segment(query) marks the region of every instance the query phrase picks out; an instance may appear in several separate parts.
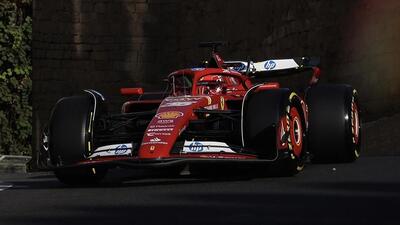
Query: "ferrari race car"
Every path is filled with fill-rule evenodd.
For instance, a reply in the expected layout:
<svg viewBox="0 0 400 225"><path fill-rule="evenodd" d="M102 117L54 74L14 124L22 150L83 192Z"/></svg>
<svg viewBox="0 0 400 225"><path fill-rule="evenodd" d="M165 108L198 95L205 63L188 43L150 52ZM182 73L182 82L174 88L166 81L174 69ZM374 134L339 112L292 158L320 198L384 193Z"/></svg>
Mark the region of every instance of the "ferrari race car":
<svg viewBox="0 0 400 225"><path fill-rule="evenodd" d="M157 168L196 171L204 169L212 165L228 165L234 167L241 165L268 165L284 176L294 175L303 169L305 161L324 163L334 163L351 162L358 158L360 147L360 123L357 93L350 85L317 84L321 73L315 58L272 59L260 62L244 61L223 61L217 50L219 43L203 43L202 46L212 48L212 58L208 61L204 61L201 67L178 70L168 75L168 89L161 94L145 93L142 88L121 88L121 94L131 98L122 105L122 111L115 114L107 112L106 101L102 94L94 90L86 90L81 95L61 98L53 108L47 127L44 131L39 160L45 162L47 169L52 170L60 181L67 184L92 183L99 182L105 175L108 169L116 167L153 169ZM275 82L253 82L254 78L271 77L290 74L306 70L312 71L312 78L304 93L298 93Z"/></svg>

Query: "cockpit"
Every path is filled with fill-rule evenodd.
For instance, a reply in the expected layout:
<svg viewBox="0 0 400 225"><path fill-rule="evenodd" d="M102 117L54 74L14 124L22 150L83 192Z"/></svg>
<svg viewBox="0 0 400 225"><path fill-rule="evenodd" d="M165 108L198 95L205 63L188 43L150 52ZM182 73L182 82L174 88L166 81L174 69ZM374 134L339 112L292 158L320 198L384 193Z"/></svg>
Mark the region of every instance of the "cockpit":
<svg viewBox="0 0 400 225"><path fill-rule="evenodd" d="M194 95L222 95L227 94L240 95L248 89L244 85L243 81L239 78L235 76L231 76L226 74L210 74L204 75L200 77L194 76L190 74L186 75L181 74L177 74L169 77L169 81L171 90L173 96Z"/></svg>
<svg viewBox="0 0 400 225"><path fill-rule="evenodd" d="M192 94L193 80L193 76L189 75L175 75L170 77L170 83L172 87L172 95L175 96L191 95Z"/></svg>

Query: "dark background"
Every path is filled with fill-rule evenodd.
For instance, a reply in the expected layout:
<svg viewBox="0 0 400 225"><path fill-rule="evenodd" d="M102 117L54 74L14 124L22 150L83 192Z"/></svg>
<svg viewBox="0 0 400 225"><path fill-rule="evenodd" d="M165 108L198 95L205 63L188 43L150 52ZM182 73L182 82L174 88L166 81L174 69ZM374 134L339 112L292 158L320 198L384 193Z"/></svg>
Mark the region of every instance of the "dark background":
<svg viewBox="0 0 400 225"><path fill-rule="evenodd" d="M313 56L321 56L322 82L349 83L359 91L364 120L371 121L400 112L400 1L394 0L323 0L274 0L268 1L260 0L238 1L207 0L199 1L169 0L37 0L33 2L33 93L34 123L38 124L47 120L51 108L60 97L79 93L81 89L90 88L98 90L104 94L111 104L111 108L119 110L122 99L119 95L119 88L128 86L135 87L141 86L148 90L159 90L163 87L162 78L171 72L182 67L195 66L208 55L208 50L196 48L199 41L224 40L231 44L221 52L226 59L246 60L248 56L255 61L270 58L281 58L306 55ZM297 78L288 82L294 86L301 82Z"/></svg>
<svg viewBox="0 0 400 225"><path fill-rule="evenodd" d="M117 111L123 99L117 94L121 86L142 86L149 90L156 90L162 86L161 78L178 68L192 66L208 55L207 51L196 48L198 41L224 40L232 44L223 51L226 59L245 59L249 56L256 61L268 58L310 55L322 57L323 82L350 83L359 90L364 118L369 122L364 125L364 146L375 154L395 155L400 153L398 142L400 135L400 74L399 52L400 30L400 1L394 0L309 0L276 0L230 1L205 0L201 1L181 0L34 0L33 25L33 83L34 133L40 133L40 123L47 120L50 109L59 97L78 93L85 88L97 89L105 94ZM266 178L223 180L174 179L134 181L111 186L65 188L51 175L40 174L8 175L1 174L0 188L12 184L1 197L0 218L8 224L65 224L77 221L87 224L125 223L133 218L135 223L158 224L170 220L178 224L202 224L223 222L255 224L271 223L290 224L396 224L399 205L399 157L363 157L354 164L311 165L297 178ZM288 82L295 87L303 79L296 77Z"/></svg>

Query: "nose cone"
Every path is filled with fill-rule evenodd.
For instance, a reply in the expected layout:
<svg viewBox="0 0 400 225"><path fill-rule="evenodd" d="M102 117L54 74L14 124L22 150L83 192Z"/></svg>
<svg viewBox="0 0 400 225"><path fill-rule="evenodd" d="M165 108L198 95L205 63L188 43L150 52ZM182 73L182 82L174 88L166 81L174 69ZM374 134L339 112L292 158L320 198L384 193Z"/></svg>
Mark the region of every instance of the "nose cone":
<svg viewBox="0 0 400 225"><path fill-rule="evenodd" d="M204 96L182 96L180 97L168 97L161 103L156 115L154 117L145 131L141 146L139 150L139 158L165 158L170 156L170 152L179 136L185 129L191 119L195 119L196 117L192 110L207 106L211 103L210 97Z"/></svg>

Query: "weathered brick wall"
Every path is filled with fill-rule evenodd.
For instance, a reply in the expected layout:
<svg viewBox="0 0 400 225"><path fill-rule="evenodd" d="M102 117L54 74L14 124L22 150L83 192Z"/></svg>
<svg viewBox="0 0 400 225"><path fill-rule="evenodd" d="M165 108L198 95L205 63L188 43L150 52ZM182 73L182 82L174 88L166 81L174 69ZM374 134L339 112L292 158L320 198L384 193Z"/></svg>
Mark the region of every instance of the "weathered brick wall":
<svg viewBox="0 0 400 225"><path fill-rule="evenodd" d="M126 82L134 83L141 79L144 74L139 54L143 54L144 50L145 39L143 35L142 26L147 10L147 3L143 1L96 1L36 0L34 4L34 19L33 28L34 32L33 43L33 63L34 71L33 78L34 82L33 99L34 108L41 120L47 117L51 106L62 96L79 93L81 89L89 88L98 89L105 92L105 94L112 97L116 95L119 87L123 86Z"/></svg>
<svg viewBox="0 0 400 225"><path fill-rule="evenodd" d="M350 83L360 91L363 110L368 120L400 111L400 63L398 62L400 54L400 1L392 0L385 0L384 4L377 0L338 1L330 0L311 0L307 1L279 0L265 1L261 0L239 1L206 0L200 1L164 0L34 0L33 73L34 86L33 101L36 118L42 121L47 118L50 108L59 97L76 93L85 88L93 88L102 92L114 103L113 108L117 109L121 100L118 96L118 91L121 86L136 86L141 85L148 89L162 87L161 78L177 68L195 65L209 53L196 47L198 42L208 40L225 40L232 44L223 50L223 55L230 59L246 59L248 55L252 60L262 60L266 58L309 55L322 57L323 82Z"/></svg>

